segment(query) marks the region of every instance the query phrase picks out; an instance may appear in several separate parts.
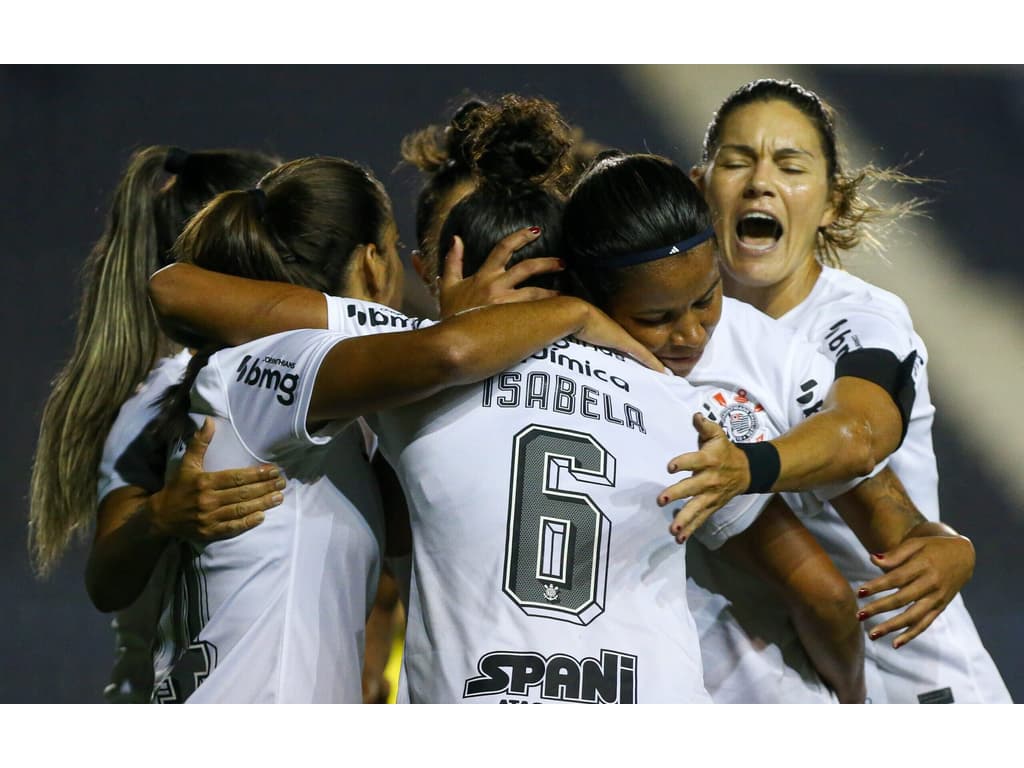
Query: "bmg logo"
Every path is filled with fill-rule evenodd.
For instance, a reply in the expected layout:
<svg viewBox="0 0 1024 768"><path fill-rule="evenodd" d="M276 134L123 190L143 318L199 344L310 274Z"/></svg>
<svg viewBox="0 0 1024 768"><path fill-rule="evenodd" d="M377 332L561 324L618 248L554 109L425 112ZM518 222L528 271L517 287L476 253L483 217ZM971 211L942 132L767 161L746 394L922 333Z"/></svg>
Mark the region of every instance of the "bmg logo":
<svg viewBox="0 0 1024 768"><path fill-rule="evenodd" d="M295 393L299 380L299 375L292 373L283 373L268 366L260 368L258 364L259 358L254 359L251 355L246 355L238 367L236 381L248 385L274 390L278 393L276 398L282 405L289 406L295 402ZM289 366L294 368L294 362ZM284 360L281 364L287 364Z"/></svg>

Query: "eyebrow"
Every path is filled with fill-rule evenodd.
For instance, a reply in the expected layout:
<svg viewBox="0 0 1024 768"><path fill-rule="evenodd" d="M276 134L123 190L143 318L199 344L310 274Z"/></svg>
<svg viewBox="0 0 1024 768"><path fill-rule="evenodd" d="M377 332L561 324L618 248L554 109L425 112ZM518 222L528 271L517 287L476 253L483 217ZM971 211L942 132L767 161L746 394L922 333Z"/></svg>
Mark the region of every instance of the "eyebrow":
<svg viewBox="0 0 1024 768"><path fill-rule="evenodd" d="M813 153L806 150L793 147L787 147L775 151L772 158L782 158L796 156L814 157ZM734 151L752 157L756 157L757 153L755 149L749 145L733 144L728 144L719 146L719 151L728 150Z"/></svg>

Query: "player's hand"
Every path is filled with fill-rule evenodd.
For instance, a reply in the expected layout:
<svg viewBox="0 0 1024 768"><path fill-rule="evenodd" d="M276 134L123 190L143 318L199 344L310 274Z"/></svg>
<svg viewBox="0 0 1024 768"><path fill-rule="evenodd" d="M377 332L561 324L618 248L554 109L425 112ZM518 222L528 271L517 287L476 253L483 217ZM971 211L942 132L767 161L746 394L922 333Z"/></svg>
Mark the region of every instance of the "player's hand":
<svg viewBox="0 0 1024 768"><path fill-rule="evenodd" d="M675 501L689 499L675 514L669 530L679 544L684 542L707 518L749 487L750 481L749 462L745 454L730 441L721 426L696 412L693 417L693 425L698 433L698 451L683 454L672 459L667 466L670 473L690 471L691 476L663 490L658 498L658 504L663 507Z"/></svg>
<svg viewBox="0 0 1024 768"><path fill-rule="evenodd" d="M463 277L463 258L464 246L460 237L455 237L454 242L446 257L443 273L439 280L440 317L444 319L460 312L492 304L528 301L554 296L557 292L537 287L517 288L522 282L533 276L563 270L564 266L560 259L542 257L526 259L506 270L507 265L514 252L541 236L540 228L533 227L520 230L502 239L494 248L476 273L469 278Z"/></svg>
<svg viewBox="0 0 1024 768"><path fill-rule="evenodd" d="M864 584L857 593L860 598L895 589L896 592L868 603L857 615L862 620L910 605L906 610L873 628L869 634L872 641L899 629L906 629L892 640L893 648L901 647L923 632L943 610L972 576L975 563L974 547L968 538L957 535L910 536L890 552L871 556L872 562L887 573Z"/></svg>
<svg viewBox="0 0 1024 768"><path fill-rule="evenodd" d="M193 435L176 473L161 490L151 497L152 523L159 534L204 543L235 537L263 522L265 511L281 503L286 482L277 468L272 465L208 472L203 471L204 457L214 433L214 421L207 417L202 427Z"/></svg>
<svg viewBox="0 0 1024 768"><path fill-rule="evenodd" d="M666 371L664 364L641 343L629 334L624 328L595 306L574 298L588 309L583 325L573 335L578 339L592 345L612 349L629 356L645 366L661 373Z"/></svg>

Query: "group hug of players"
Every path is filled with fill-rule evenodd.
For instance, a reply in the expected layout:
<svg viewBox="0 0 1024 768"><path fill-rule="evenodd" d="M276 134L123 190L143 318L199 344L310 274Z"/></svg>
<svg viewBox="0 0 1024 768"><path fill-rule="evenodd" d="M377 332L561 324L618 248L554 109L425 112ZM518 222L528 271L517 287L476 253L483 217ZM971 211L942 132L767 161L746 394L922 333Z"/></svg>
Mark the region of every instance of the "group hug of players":
<svg viewBox="0 0 1024 768"><path fill-rule="evenodd" d="M1011 699L958 594L976 564L971 542L940 521L926 350L901 299L842 271L840 255L868 237L872 223L907 209L881 207L862 193L874 176L909 181L895 172L842 169L832 110L817 95L789 81L757 80L730 94L710 121L699 162L683 167L664 157L604 150L566 123L549 101L512 95L464 104L446 124L407 136L401 154L423 172L412 264L438 300L438 321L402 315L403 269L390 199L371 172L344 159L318 156L289 161L241 150L197 151L155 146L135 153L115 193L105 232L89 257L74 354L56 380L44 412L32 480L30 534L39 571L50 571L75 535L96 527L85 580L95 605L116 614L118 649L108 700L166 702L362 702L367 622L383 571L397 583L407 614L399 702L999 702Z"/></svg>

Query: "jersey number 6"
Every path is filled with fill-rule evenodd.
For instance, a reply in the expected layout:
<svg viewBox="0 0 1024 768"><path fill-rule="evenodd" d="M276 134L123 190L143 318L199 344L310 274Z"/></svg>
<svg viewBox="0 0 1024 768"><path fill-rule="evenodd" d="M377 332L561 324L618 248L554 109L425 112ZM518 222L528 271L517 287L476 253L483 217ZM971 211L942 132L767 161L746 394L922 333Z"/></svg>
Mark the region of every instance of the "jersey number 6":
<svg viewBox="0 0 1024 768"><path fill-rule="evenodd" d="M514 437L503 591L528 615L587 625L604 612L611 523L585 492L571 487L586 484L614 487L616 462L613 456L590 435L574 431L531 424Z"/></svg>

